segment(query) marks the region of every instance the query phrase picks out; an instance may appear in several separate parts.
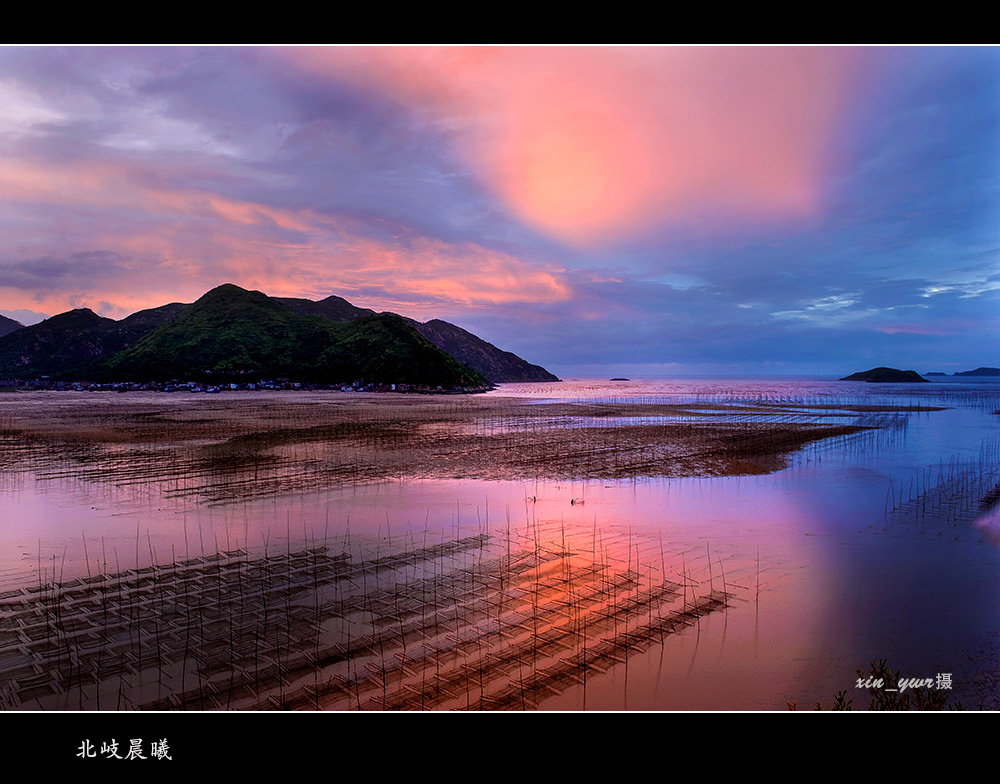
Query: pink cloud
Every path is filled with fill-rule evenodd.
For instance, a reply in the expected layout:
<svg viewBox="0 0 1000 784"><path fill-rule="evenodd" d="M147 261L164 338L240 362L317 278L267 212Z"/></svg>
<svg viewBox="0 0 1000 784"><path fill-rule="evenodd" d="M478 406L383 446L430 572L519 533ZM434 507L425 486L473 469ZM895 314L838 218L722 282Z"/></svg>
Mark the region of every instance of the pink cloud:
<svg viewBox="0 0 1000 784"><path fill-rule="evenodd" d="M857 55L850 49L794 48L557 47L387 48L333 48L281 50L284 55L310 70L382 89L435 115L449 127L459 128L460 151L486 184L524 221L558 238L579 245L596 245L704 210L722 210L736 217L805 217L820 207L820 181L835 120Z"/></svg>
<svg viewBox="0 0 1000 784"><path fill-rule="evenodd" d="M588 247L720 210L732 220L809 215L818 209L825 151L854 55L851 50L687 48L492 48L332 47L275 50L303 68L389 93L427 119L453 131L458 151L485 185L522 221L567 243ZM72 282L74 294L132 309L193 298L225 279L280 295L381 291L383 297L451 303L458 307L519 303L529 306L568 300L572 292L564 271L469 242L449 243L386 224L378 236L349 217L324 215L308 208L282 208L222 194L212 188L170 184L203 182L197 156L50 163L28 157L6 159L0 167L0 185L9 208L29 217L16 258L56 257L81 248L110 250L122 257L112 267L95 267ZM60 295L30 292L7 300L7 307L39 307L39 295L53 313ZM119 294L126 273L130 293Z"/></svg>
<svg viewBox="0 0 1000 784"><path fill-rule="evenodd" d="M51 313L85 305L114 317L170 301L190 301L226 280L278 296L325 296L366 290L370 306L385 309L394 301L429 300L458 307L512 303L532 304L565 300L571 295L560 268L548 268L469 242L453 244L417 234L402 226L381 225L391 239L372 239L361 222L348 217L326 215L307 208L285 209L224 196L213 191L160 185L158 179L124 164L82 163L57 168L22 159L0 169L0 179L11 205L43 207L41 224L51 230L38 232L37 245L20 249L26 271L36 258L64 259L80 246L110 251L60 263L60 291L47 291L54 280L38 280L38 289L10 287L3 291L5 307L43 309ZM372 297L379 290L384 302Z"/></svg>

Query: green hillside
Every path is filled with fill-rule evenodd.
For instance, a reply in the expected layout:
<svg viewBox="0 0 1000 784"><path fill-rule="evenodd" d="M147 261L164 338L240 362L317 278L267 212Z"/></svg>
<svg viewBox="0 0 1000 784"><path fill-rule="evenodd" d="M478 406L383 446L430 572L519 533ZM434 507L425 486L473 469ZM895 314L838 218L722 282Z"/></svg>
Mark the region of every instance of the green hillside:
<svg viewBox="0 0 1000 784"><path fill-rule="evenodd" d="M0 377L13 378L30 378L40 376L50 376L54 378L69 378L89 373L95 364L126 345L117 329L118 322L99 316L88 309L77 309L51 317L37 324L19 329L0 338Z"/></svg>
<svg viewBox="0 0 1000 784"><path fill-rule="evenodd" d="M183 378L228 380L242 377L281 378L328 383L401 383L448 387L485 385L485 380L429 343L399 317L387 314L338 323L319 316L301 315L260 292L247 291L230 283L213 289L170 321L106 362L99 375L107 379L166 380Z"/></svg>
<svg viewBox="0 0 1000 784"><path fill-rule="evenodd" d="M336 341L322 352L317 361L316 374L323 380L336 380L363 379L376 383L397 383L449 387L485 387L488 383L482 375L448 355L422 336L404 319L398 315L386 313L361 318L345 323L332 325L339 329L340 334Z"/></svg>
<svg viewBox="0 0 1000 784"><path fill-rule="evenodd" d="M335 295L319 301L295 298L273 298L226 283L206 293L193 304L174 303L141 311L119 321L101 317L86 308L70 311L0 337L0 379L109 382L165 382L173 380L245 383L262 379L282 379L321 384L404 384L437 388L476 388L507 381L555 381L556 377L454 325L436 319L423 324L397 315L360 308Z"/></svg>

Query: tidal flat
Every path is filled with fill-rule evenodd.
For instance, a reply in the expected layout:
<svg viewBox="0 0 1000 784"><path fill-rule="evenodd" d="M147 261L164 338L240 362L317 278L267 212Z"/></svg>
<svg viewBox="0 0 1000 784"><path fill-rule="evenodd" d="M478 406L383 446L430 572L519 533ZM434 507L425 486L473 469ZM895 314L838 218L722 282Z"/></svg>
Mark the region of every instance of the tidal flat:
<svg viewBox="0 0 1000 784"><path fill-rule="evenodd" d="M880 426L877 418L860 419L852 409L824 410L821 416L791 418L782 405L682 404L620 401L541 404L497 397L314 393L234 393L219 399L203 395L23 394L0 414L0 471L33 470L44 479L73 479L123 485L153 484L168 497L190 497L206 504L308 490L331 484L410 479L587 480L761 474L784 466L787 454L808 443ZM883 406L870 413L891 413L900 409Z"/></svg>
<svg viewBox="0 0 1000 784"><path fill-rule="evenodd" d="M924 391L796 387L785 382L747 395L746 386L680 388L522 385L479 396L307 393L150 394L14 393L0 397L0 707L20 710L763 709L830 703L841 690L861 708L870 700L854 674L879 658L914 678L947 673L963 708L997 706L998 565L988 520L997 492L996 388L965 386Z"/></svg>

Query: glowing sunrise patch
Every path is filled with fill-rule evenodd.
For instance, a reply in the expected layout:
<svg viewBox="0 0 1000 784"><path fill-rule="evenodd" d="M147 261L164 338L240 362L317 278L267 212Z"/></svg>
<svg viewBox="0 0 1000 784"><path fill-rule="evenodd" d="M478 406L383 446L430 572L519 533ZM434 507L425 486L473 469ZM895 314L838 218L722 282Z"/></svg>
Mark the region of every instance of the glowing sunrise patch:
<svg viewBox="0 0 1000 784"><path fill-rule="evenodd" d="M529 112L530 122L515 123L505 134L494 177L508 202L524 220L550 233L580 241L608 232L637 211L636 195L645 188L641 150L629 131L620 121L601 112L566 108L552 112Z"/></svg>
<svg viewBox="0 0 1000 784"><path fill-rule="evenodd" d="M573 245L595 245L656 230L659 225L684 222L700 212L724 216L726 220L799 217L813 215L820 206L820 189L834 124L858 55L847 49L743 47L465 47L398 48L290 50L282 54L308 70L388 92L402 102L415 105L453 132L457 149L486 185L524 222Z"/></svg>
<svg viewBox="0 0 1000 784"><path fill-rule="evenodd" d="M599 147L573 137L566 137L557 131L544 133L525 144L519 177L513 177L512 189L531 211L535 211L558 223L567 221L574 222L592 214L600 208L603 194L607 191L611 173Z"/></svg>

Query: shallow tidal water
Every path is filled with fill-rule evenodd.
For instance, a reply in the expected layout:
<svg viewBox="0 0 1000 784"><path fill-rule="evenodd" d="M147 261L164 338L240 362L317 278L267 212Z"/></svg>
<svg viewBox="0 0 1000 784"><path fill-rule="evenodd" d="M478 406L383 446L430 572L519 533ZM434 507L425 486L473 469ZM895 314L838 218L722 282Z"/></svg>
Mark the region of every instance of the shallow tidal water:
<svg viewBox="0 0 1000 784"><path fill-rule="evenodd" d="M931 678L950 673L952 698L968 708L1000 708L997 680L1000 642L1000 563L995 512L979 502L999 482L1000 383L959 381L917 385L877 385L811 380L572 381L559 384L504 385L490 396L514 396L536 400L755 401L945 406L946 410L895 414L879 429L811 444L789 457L786 469L762 476L562 482L417 479L317 488L311 492L212 506L160 495L151 488L5 474L0 482L0 592L228 552L281 553L321 543L339 552L356 548L368 557L426 549L427 542L486 535L501 553L526 541L633 578L621 598L670 580L679 610L717 590L728 595L727 605L655 638L642 640L579 679L554 677L521 703L507 701L503 706L559 710L781 710L830 704L840 690L861 709L869 695L854 682L878 658L907 677ZM473 700L487 695L482 676L468 692L429 707L489 709ZM577 647L596 646L606 629L593 624L574 639ZM319 702L316 708L353 709L370 706L360 700ZM58 707L121 708L107 698L102 702ZM502 677L524 681L527 662ZM543 583L540 572L520 586L528 590ZM573 649L547 658L566 661Z"/></svg>

